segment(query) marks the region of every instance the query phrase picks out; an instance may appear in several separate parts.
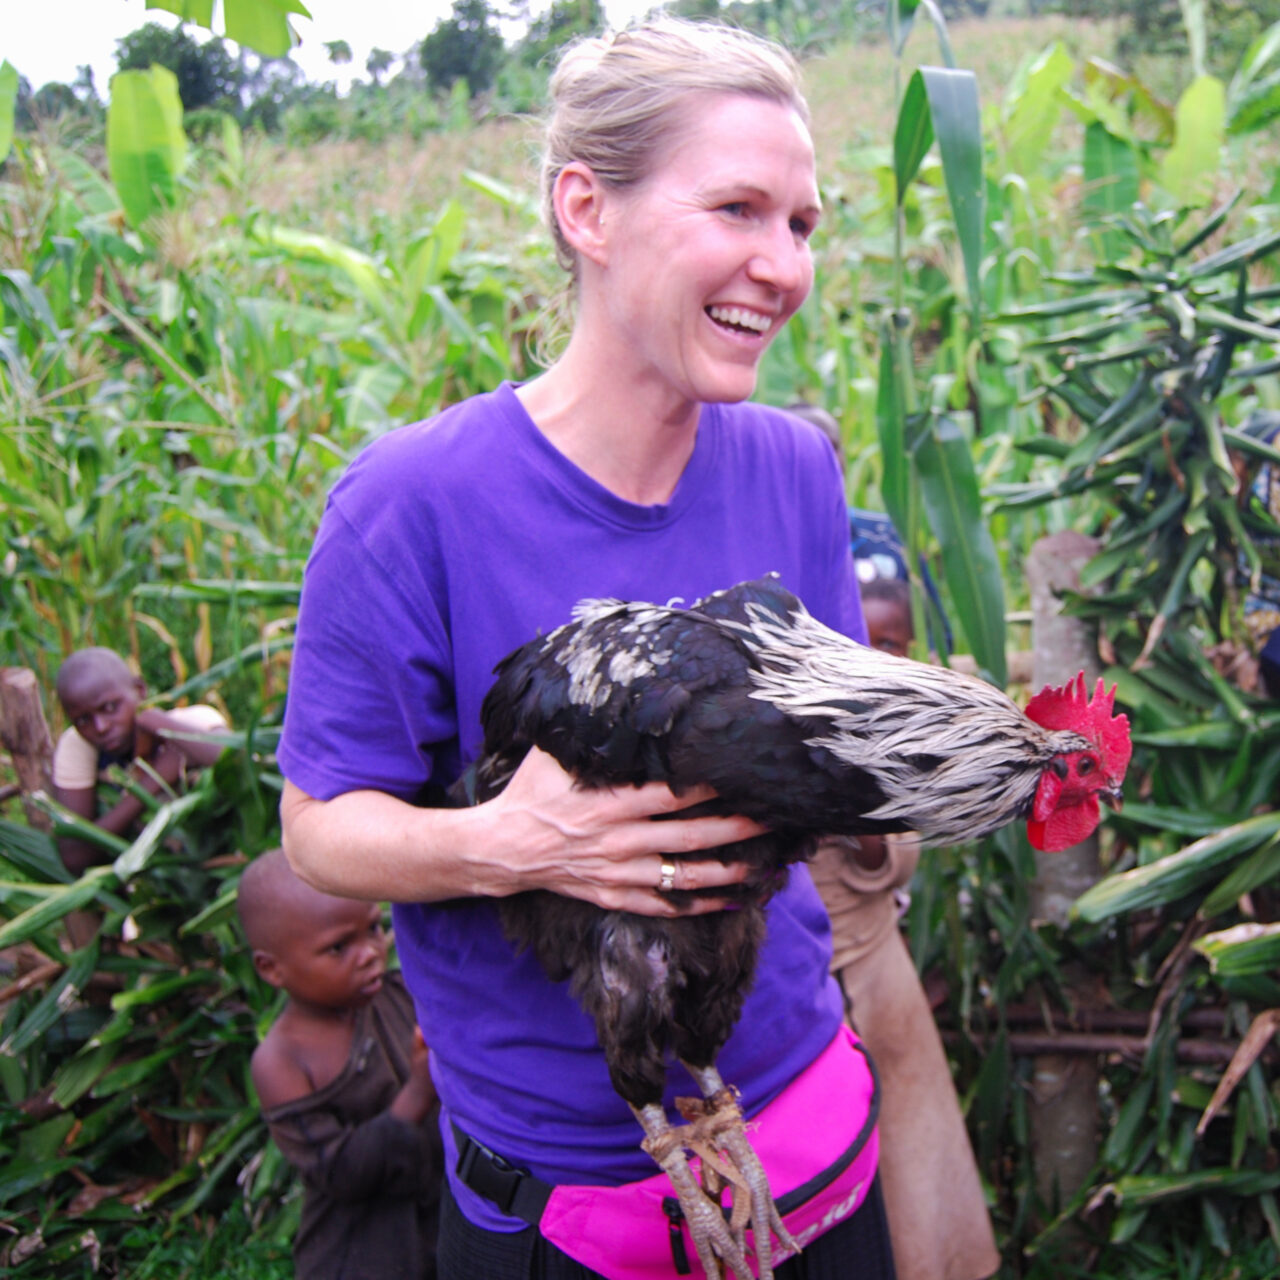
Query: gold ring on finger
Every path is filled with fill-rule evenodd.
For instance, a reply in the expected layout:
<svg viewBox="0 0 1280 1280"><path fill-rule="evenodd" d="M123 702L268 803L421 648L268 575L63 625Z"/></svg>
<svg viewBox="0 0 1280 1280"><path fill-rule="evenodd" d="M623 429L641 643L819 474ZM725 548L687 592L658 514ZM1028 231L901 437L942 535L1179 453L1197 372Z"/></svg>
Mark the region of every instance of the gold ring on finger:
<svg viewBox="0 0 1280 1280"><path fill-rule="evenodd" d="M676 866L673 862L664 860L660 866L660 879L658 889L662 893L670 892L674 889L676 870Z"/></svg>

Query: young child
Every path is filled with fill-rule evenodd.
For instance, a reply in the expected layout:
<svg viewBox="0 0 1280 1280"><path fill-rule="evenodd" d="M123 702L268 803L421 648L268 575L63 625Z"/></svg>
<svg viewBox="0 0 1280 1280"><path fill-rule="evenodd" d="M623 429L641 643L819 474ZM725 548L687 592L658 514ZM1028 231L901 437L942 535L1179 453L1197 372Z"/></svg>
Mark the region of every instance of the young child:
<svg viewBox="0 0 1280 1280"><path fill-rule="evenodd" d="M832 921L833 970L844 992L851 1021L873 1055L881 1080L880 1171L898 1280L980 1280L996 1271L999 1260L976 1166L937 1027L899 928L899 910L894 891L910 883L921 851L916 837L906 834L852 840L829 838L821 844L809 867ZM913 635L908 582L883 576L859 584L870 646L906 658Z"/></svg>
<svg viewBox="0 0 1280 1280"><path fill-rule="evenodd" d="M143 802L127 790L105 812L98 812L97 786L101 772L113 764L126 766L145 790L157 795L164 786L174 786L187 768L214 763L224 744L193 738L227 731L226 722L215 708L201 704L167 711L137 708L146 692L144 683L115 651L94 646L69 655L58 672L56 692L70 726L60 737L53 756L52 775L55 798L74 813L119 836L127 832L143 812ZM88 842L65 836L58 844L64 863L72 874L79 875L91 864L107 860L110 854Z"/></svg>
<svg viewBox="0 0 1280 1280"><path fill-rule="evenodd" d="M899 657L907 657L914 634L910 597L910 587L906 580L895 578L875 578L859 585L864 618L867 626L870 646Z"/></svg>
<svg viewBox="0 0 1280 1280"><path fill-rule="evenodd" d="M428 1280L435 1276L435 1244L443 1155L438 1128L438 1105L412 1003L398 973L386 971L388 945L379 904L333 897L309 887L293 873L281 849L260 855L244 872L239 889L239 914L256 970L265 981L289 993L285 1008L253 1055L250 1071L270 1133L306 1184L303 1214L294 1247L296 1280Z"/></svg>

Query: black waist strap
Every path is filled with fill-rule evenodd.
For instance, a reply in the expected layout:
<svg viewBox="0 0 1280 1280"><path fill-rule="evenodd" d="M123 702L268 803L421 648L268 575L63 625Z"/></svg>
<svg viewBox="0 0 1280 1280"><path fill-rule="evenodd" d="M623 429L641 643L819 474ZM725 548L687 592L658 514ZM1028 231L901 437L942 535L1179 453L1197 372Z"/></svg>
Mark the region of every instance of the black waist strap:
<svg viewBox="0 0 1280 1280"><path fill-rule="evenodd" d="M516 1167L463 1132L454 1123L453 1132L458 1151L456 1174L465 1185L493 1203L499 1210L535 1226L539 1223L553 1188L527 1171Z"/></svg>

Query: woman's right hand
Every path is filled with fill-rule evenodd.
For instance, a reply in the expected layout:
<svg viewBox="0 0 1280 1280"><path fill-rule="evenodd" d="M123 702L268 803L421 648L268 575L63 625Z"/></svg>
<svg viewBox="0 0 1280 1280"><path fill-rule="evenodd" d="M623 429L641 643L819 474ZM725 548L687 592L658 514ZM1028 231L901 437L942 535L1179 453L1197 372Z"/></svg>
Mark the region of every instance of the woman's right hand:
<svg viewBox="0 0 1280 1280"><path fill-rule="evenodd" d="M524 759L504 791L481 807L489 811L496 839L468 852L483 892L502 895L536 888L583 899L605 908L656 916L691 915L724 908L728 899L711 894L675 903L659 890L665 864L674 870L672 887L677 890L703 890L736 885L749 875L749 865L690 856L763 833L764 827L742 816L665 817L714 798L711 787L692 788L677 797L663 782L613 789L584 789L549 755L535 748Z"/></svg>

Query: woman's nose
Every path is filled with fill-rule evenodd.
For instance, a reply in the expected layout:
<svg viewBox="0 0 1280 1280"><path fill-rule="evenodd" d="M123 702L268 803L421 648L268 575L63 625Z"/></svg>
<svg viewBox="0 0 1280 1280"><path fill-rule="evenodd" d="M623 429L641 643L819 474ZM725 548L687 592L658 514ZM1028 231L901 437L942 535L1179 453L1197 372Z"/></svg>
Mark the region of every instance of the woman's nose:
<svg viewBox="0 0 1280 1280"><path fill-rule="evenodd" d="M765 234L750 267L753 278L769 284L778 291L786 293L802 288L807 290L812 274L812 259L807 241L796 233L789 219L779 219L768 222Z"/></svg>

